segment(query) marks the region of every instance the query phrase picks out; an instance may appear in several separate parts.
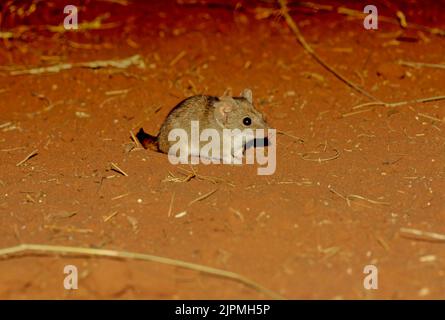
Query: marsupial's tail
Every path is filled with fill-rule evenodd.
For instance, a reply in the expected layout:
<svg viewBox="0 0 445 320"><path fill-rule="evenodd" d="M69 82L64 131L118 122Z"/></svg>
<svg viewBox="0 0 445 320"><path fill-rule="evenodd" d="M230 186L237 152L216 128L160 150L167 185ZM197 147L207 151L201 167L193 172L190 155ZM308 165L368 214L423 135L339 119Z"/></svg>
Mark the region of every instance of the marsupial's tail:
<svg viewBox="0 0 445 320"><path fill-rule="evenodd" d="M148 134L141 128L136 135L136 137L144 148L146 149L150 149L155 151L159 151L158 144L158 138L149 134Z"/></svg>

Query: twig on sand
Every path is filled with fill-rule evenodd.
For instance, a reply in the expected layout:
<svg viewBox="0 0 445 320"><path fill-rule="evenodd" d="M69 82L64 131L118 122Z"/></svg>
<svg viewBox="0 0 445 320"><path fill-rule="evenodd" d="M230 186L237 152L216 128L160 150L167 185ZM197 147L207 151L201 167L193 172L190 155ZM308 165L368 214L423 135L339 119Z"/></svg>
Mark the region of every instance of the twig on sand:
<svg viewBox="0 0 445 320"><path fill-rule="evenodd" d="M420 230L408 228L400 228L400 233L402 237L409 238L415 240L427 241L432 242L441 242L445 243L445 234L434 233L432 232L428 232Z"/></svg>
<svg viewBox="0 0 445 320"><path fill-rule="evenodd" d="M301 143L304 143L304 139L301 138L296 136L283 131L278 130L277 133L278 134L279 134L292 138Z"/></svg>
<svg viewBox="0 0 445 320"><path fill-rule="evenodd" d="M38 150L36 150L38 149L34 150L29 154L22 160L15 165L18 167L25 163L30 159L38 154Z"/></svg>
<svg viewBox="0 0 445 320"><path fill-rule="evenodd" d="M78 228L71 226L65 226L49 225L45 225L43 226L46 230L47 229L58 232L69 232L82 233L84 234L89 233L93 233L93 230L91 229Z"/></svg>
<svg viewBox="0 0 445 320"><path fill-rule="evenodd" d="M386 202L373 200L359 195L351 194L349 195L347 195L346 198L350 200L353 199L357 199L364 200L372 204L383 205L390 205L390 203Z"/></svg>
<svg viewBox="0 0 445 320"><path fill-rule="evenodd" d="M124 171L116 164L112 162L109 164L111 165L111 169L127 177L128 177L128 174Z"/></svg>
<svg viewBox="0 0 445 320"><path fill-rule="evenodd" d="M422 113L418 113L418 116L431 120L435 122L440 122L445 123L445 118L443 119L426 114Z"/></svg>
<svg viewBox="0 0 445 320"><path fill-rule="evenodd" d="M165 179L164 178L163 182L177 182L179 183L188 182L195 177L195 173L191 173L181 178L176 176L171 172L169 170L169 173Z"/></svg>
<svg viewBox="0 0 445 320"><path fill-rule="evenodd" d="M330 191L346 201L347 205L350 207L351 205L351 201L353 201L356 199L358 199L366 201L372 204L383 205L390 205L390 203L386 202L378 201L374 200L358 195L353 194L345 195L344 195L337 191L329 185L328 187L329 191Z"/></svg>
<svg viewBox="0 0 445 320"><path fill-rule="evenodd" d="M136 148L139 149L144 149L137 138L136 137L133 132L134 131L130 131L130 135L132 140L133 140L134 143Z"/></svg>
<svg viewBox="0 0 445 320"><path fill-rule="evenodd" d="M115 60L100 60L87 62L73 63L63 63L50 66L46 67L40 67L28 69L20 69L11 71L9 75L32 75L50 73L55 73L59 72L63 70L68 70L74 68L84 68L97 69L101 68L112 67L121 69L125 69L129 67L134 65L141 69L145 69L145 63L140 55L134 55L127 58Z"/></svg>
<svg viewBox="0 0 445 320"><path fill-rule="evenodd" d="M191 170L188 170L182 167L178 167L178 170L180 170L184 172L181 174L187 175L188 178L191 173L193 179L195 177L200 180L204 180L209 181L215 184L220 183L226 183L231 186L234 186L234 183L230 181L218 177L208 176L202 175L197 173L195 169L191 166Z"/></svg>
<svg viewBox="0 0 445 320"><path fill-rule="evenodd" d="M417 24L413 23L406 23L407 20L403 21L404 15L400 10L396 18L379 15L379 21L383 21L389 23L396 24L402 26L402 28L409 29L421 30L429 33L434 35L445 36L445 30L437 28L432 28ZM362 19L368 14L361 11L344 7L337 7L337 13L353 17L357 17L358 19Z"/></svg>
<svg viewBox="0 0 445 320"><path fill-rule="evenodd" d="M103 222L106 222L110 220L118 214L118 211L114 211L114 212L107 216L103 218Z"/></svg>
<svg viewBox="0 0 445 320"><path fill-rule="evenodd" d="M381 101L370 102L357 105L352 108L353 109L358 109L367 106L371 106L375 105L375 106L379 105L387 107L395 107L409 104L414 103L423 103L436 101L445 100L445 95L440 95L442 96L436 96L411 100L395 102L389 103Z"/></svg>
<svg viewBox="0 0 445 320"><path fill-rule="evenodd" d="M332 151L336 152L335 153L333 156L325 158L317 157L319 158L311 158L310 156L315 154L319 154L322 152L316 151L307 152L299 154L302 159L306 161L310 161L322 163L321 162L329 161L337 159L340 155L339 151L338 150L333 148Z"/></svg>
<svg viewBox="0 0 445 320"><path fill-rule="evenodd" d="M120 23L116 22L113 22L103 23L103 21L110 17L110 13L106 13L97 17L93 20L91 21L87 21L83 22L78 25L78 31L97 30L110 29L119 26ZM62 33L67 32L67 28L63 25L65 24L62 24L58 25L50 25L44 26L48 31L56 33Z"/></svg>
<svg viewBox="0 0 445 320"><path fill-rule="evenodd" d="M342 114L343 119L344 118L358 114L370 111L371 110L373 109L365 109L363 110L355 111L347 113Z"/></svg>
<svg viewBox="0 0 445 320"><path fill-rule="evenodd" d="M219 189L215 189L211 191L193 200L189 202L188 206L190 206L195 203L199 201L201 201L207 198L217 191Z"/></svg>
<svg viewBox="0 0 445 320"><path fill-rule="evenodd" d="M378 99L360 87L356 84L349 80L344 76L339 73L332 67L323 60L313 49L306 41L295 22L288 12L287 1L285 0L278 0L281 8L281 12L284 17L286 22L297 38L299 42L308 53L323 67L344 83L356 91L370 99L376 101L380 101Z"/></svg>
<svg viewBox="0 0 445 320"><path fill-rule="evenodd" d="M26 32L33 31L38 32L47 31L55 33L64 33L68 31L62 23L58 25L20 25L12 29L6 30L0 32L0 39L9 39L20 38ZM98 30L109 29L114 28L120 25L120 22L113 22L103 23L103 21L110 17L110 13L106 13L97 17L91 21L87 21L79 23L78 27L77 32L84 32L90 30Z"/></svg>
<svg viewBox="0 0 445 320"><path fill-rule="evenodd" d="M183 50L183 51L180 52L169 64L170 68L171 67L173 66L187 54L187 52Z"/></svg>
<svg viewBox="0 0 445 320"><path fill-rule="evenodd" d="M172 213L173 205L175 197L175 193L173 193L172 196L169 207L168 214L167 216L170 217Z"/></svg>
<svg viewBox="0 0 445 320"><path fill-rule="evenodd" d="M175 218L181 218L187 215L187 211L183 211L175 215Z"/></svg>
<svg viewBox="0 0 445 320"><path fill-rule="evenodd" d="M99 1L112 3L117 4L124 6L127 6L129 4L128 0L97 0Z"/></svg>
<svg viewBox="0 0 445 320"><path fill-rule="evenodd" d="M339 73L321 58L306 41L292 17L290 15L286 0L278 0L281 8L281 13L284 17L286 22L297 38L299 42L308 53L321 65L340 80L356 91L374 101L372 102L364 103L352 108L357 109L365 106L378 105L382 105L388 107L395 107L401 105L405 105L410 103L427 102L440 100L444 100L445 96L440 96L422 99L417 99L409 101L405 101L390 103L384 102L372 95L368 92ZM363 13L355 10L339 7L337 11L340 13L350 15L363 15ZM436 29L427 28L429 32L441 35L445 35L445 31ZM442 69L442 65L431 65L423 64L423 66L436 67L440 66ZM410 24L411 27L421 28L421 26Z"/></svg>
<svg viewBox="0 0 445 320"><path fill-rule="evenodd" d="M414 62L399 60L398 63L400 65L407 66L415 68L420 68L424 67L431 68L445 69L445 64L436 64L430 63Z"/></svg>
<svg viewBox="0 0 445 320"><path fill-rule="evenodd" d="M434 35L445 36L445 30L437 28L432 28L409 22L411 23L407 23L405 14L401 11L397 9L396 17L390 17L379 14L379 21L401 26L404 29L411 29L424 31ZM313 10L318 11L322 10L327 11L333 11L346 16L353 17L360 19L364 18L369 14L362 11L349 8L343 6L335 7L331 5L327 5L310 2L298 2L298 5L313 9Z"/></svg>
<svg viewBox="0 0 445 320"><path fill-rule="evenodd" d="M34 252L68 254L80 254L85 255L106 257L141 260L146 261L155 262L196 271L215 276L224 278L241 283L258 291L274 299L284 299L283 297L276 293L239 274L232 272L193 263L188 262L154 255L123 251L91 248L64 246L58 246L39 244L21 244L16 246L0 249L0 257L2 256L20 253L29 251Z"/></svg>

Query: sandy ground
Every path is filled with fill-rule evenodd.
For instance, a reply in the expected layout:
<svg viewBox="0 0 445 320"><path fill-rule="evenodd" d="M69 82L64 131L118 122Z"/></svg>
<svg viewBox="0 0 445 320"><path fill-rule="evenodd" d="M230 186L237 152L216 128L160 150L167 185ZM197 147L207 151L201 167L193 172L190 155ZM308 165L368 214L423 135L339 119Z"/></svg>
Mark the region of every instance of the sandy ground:
<svg viewBox="0 0 445 320"><path fill-rule="evenodd" d="M380 105L353 107L370 101L327 72L299 45L286 23L264 2L227 2L223 5L184 2L136 2L86 1L79 3L79 24L103 15L102 28L65 33L45 27L62 23L64 1L40 1L33 12L29 1L14 1L15 8L2 7L2 31L15 30L12 38L3 37L0 47L0 238L1 248L27 243L88 247L146 253L230 271L242 275L286 298L361 299L445 298L445 243L406 238L402 228L445 234L445 101L410 103L394 107ZM0 257L0 298L107 298L168 299L271 298L267 294L236 281L153 262L72 255L27 253ZM327 63L379 99L392 102L445 95L445 69L429 67L415 68L398 64L398 60L439 64L445 61L445 37L380 21L378 30L364 30L361 18L337 14L335 10L319 11L294 5L291 13L309 44ZM129 132L141 128L155 135L169 110L184 98L199 93L220 95L228 88L237 94L245 87L253 89L255 103L273 127L288 134L277 136L277 166L274 175L258 176L256 165L214 165L178 166L170 164L166 155L134 148ZM394 18L399 8L410 22L445 29L444 1L393 2L376 1L380 14ZM13 71L58 64L124 59L138 54L142 63L125 68L105 67L96 69L76 67L54 73L11 75ZM76 265L79 275L79 290L64 290L64 265ZM365 265L378 267L378 290L366 290L363 285ZM363 11L362 3L353 0L342 5ZM123 170L128 177L112 169L111 162ZM215 190L213 194L191 204L193 200ZM18 166L35 149L37 154ZM195 170L194 177L183 170ZM340 2L325 2L338 7Z"/></svg>

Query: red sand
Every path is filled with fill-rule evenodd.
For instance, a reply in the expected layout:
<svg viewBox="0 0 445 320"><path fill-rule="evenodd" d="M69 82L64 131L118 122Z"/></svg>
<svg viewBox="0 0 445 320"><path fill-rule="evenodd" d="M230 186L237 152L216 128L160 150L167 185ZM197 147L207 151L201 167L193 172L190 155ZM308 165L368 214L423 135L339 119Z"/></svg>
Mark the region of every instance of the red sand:
<svg viewBox="0 0 445 320"><path fill-rule="evenodd" d="M131 2L126 6L104 1L88 2L79 8L79 22L89 21L106 12L111 15L103 23L116 22L110 29L60 33L36 30L36 26L60 24L64 17L62 1L39 2L37 11L21 18L3 8L2 32L21 25L34 26L16 39L3 40L0 49L0 247L26 243L92 247L147 253L206 265L238 273L287 298L401 298L445 298L445 244L402 238L401 227L445 234L445 101L405 105L393 108L381 106L364 107L365 113L351 114L353 106L369 101L345 85L314 61L297 42L282 18L256 19L254 2L246 2L235 11L231 3L222 6L182 5L162 1L157 3ZM184 177L178 167L170 164L165 155L143 150L128 152L131 142L129 131L142 127L155 135L168 111L183 98L198 93L220 95L230 86L236 94L246 87L253 89L254 101L273 127L304 140L304 144L282 134L277 141L277 170L272 176L257 176L256 166L198 165L193 170L212 179L194 178L187 182L173 182L168 176ZM240 283L158 263L82 256L26 254L0 258L0 298L248 298L255 299L269 297ZM292 12L307 40L329 64L379 98L390 102L444 95L445 70L436 68L412 68L396 64L398 60L434 63L444 63L445 38L380 21L378 31L365 31L361 20L330 12L298 8ZM42 66L66 62L85 62L103 59L121 59L139 53L147 68L73 69L52 74L9 76L10 68ZM397 7L405 13L408 21L445 29L443 1L432 1L429 8L414 3L386 6L377 2L381 14L394 17ZM63 266L73 264L79 269L79 290L68 291L63 288ZM371 263L379 269L379 290L365 290L363 268ZM337 159L319 162L304 160L302 154L311 152L312 159L331 157L339 152ZM17 168L16 164L37 148L38 154ZM111 161L127 172L127 177L109 169ZM214 195L188 206L189 202L215 189ZM362 10L355 0L343 5ZM20 1L16 7L29 8L29 1ZM125 93L110 95L114 90L129 90ZM174 218L185 210L186 216Z"/></svg>

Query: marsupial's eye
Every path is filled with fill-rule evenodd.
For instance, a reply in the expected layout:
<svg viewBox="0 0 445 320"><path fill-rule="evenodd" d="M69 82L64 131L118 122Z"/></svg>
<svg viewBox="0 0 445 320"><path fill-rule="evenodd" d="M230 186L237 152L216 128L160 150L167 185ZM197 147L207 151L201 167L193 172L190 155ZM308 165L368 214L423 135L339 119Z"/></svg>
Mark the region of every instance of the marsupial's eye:
<svg viewBox="0 0 445 320"><path fill-rule="evenodd" d="M243 120L243 124L246 126L250 126L252 121L251 122L251 118L247 117L246 116Z"/></svg>

